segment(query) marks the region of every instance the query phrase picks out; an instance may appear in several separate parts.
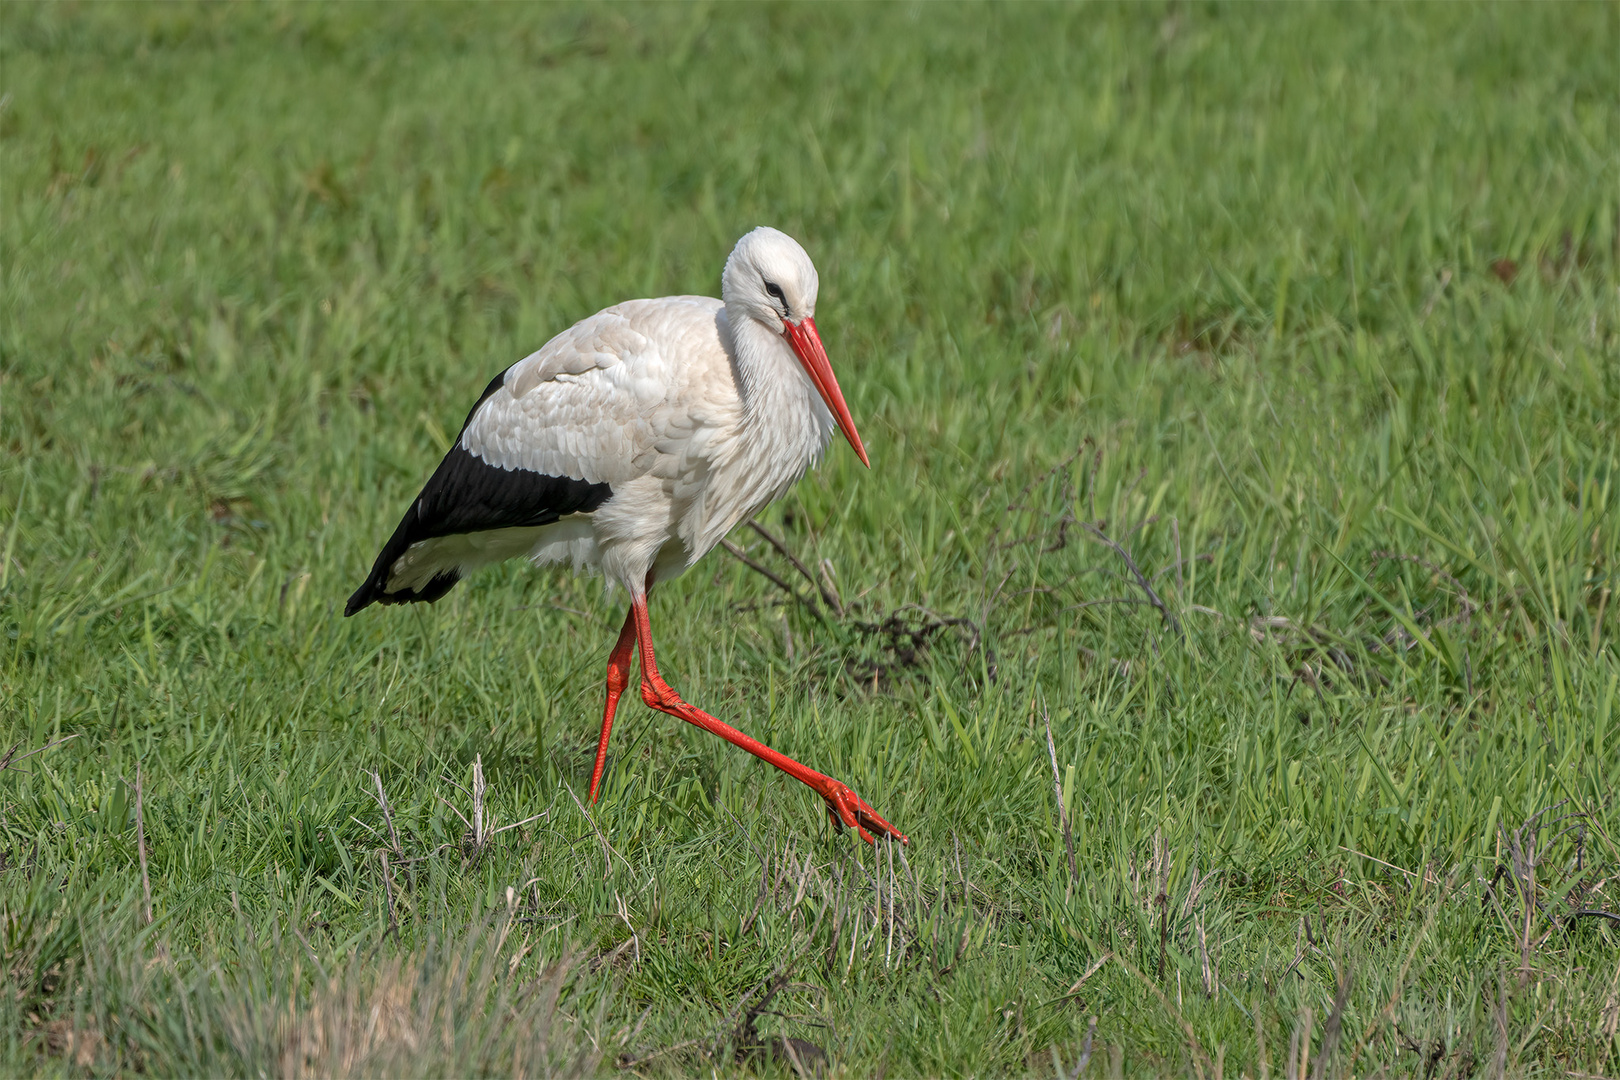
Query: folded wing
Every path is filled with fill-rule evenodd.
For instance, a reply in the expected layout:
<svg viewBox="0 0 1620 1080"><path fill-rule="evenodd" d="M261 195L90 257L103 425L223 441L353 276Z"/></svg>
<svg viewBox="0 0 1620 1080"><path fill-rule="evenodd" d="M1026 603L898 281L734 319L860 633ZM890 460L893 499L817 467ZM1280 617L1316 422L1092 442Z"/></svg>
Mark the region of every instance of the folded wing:
<svg viewBox="0 0 1620 1080"><path fill-rule="evenodd" d="M346 616L371 605L437 600L476 565L523 553L532 531L572 515L592 513L611 498L615 487L655 470L666 442L660 421L670 390L672 374L655 340L643 333L615 307L572 327L492 380L469 414L455 442L382 549L365 581L347 601Z"/></svg>

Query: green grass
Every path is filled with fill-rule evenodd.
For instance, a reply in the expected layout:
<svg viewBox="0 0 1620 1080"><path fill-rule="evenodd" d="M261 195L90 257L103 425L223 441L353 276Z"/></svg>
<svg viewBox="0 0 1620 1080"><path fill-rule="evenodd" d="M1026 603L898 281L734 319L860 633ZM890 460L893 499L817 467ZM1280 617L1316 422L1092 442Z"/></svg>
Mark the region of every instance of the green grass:
<svg viewBox="0 0 1620 1080"><path fill-rule="evenodd" d="M10 1074L456 1074L790 1072L781 1036L816 1044L836 1075L1049 1075L1093 1046L1088 1074L1294 1075L1303 1058L1323 1075L1620 1072L1620 924L1578 911L1620 911L1620 589L1620 115L1614 80L1620 13L1615 5L1368 7L0 7L0 742L18 749L0 776L0 1070ZM721 742L627 703L594 825L569 795L586 787L606 653L622 613L597 583L507 567L466 582L438 605L340 618L341 605L487 378L575 320L623 297L711 291L735 237L762 222L798 236L821 269L820 326L875 466L841 448L763 521L808 561L825 559L850 610L821 618L721 551L653 599L665 674L691 700L852 786L913 838L903 854L832 834L810 792ZM478 843L469 835L474 768L486 777L486 830L547 815ZM1088 523L1120 544L1163 600L1160 614ZM1071 877L1043 721L1048 716L1076 863ZM753 532L733 537L779 573L793 573Z"/></svg>

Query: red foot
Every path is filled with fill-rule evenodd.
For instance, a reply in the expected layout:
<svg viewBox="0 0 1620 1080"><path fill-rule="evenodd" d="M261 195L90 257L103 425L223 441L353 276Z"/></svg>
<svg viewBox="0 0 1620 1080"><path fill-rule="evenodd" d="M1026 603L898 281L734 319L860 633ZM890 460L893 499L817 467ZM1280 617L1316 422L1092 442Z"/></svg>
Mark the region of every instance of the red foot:
<svg viewBox="0 0 1620 1080"><path fill-rule="evenodd" d="M856 829L863 840L875 844L875 838L867 831L878 832L897 840L902 844L908 844L908 838L880 816L848 786L829 778L826 785L813 785L826 801L829 818L838 829L848 826Z"/></svg>
<svg viewBox="0 0 1620 1080"><path fill-rule="evenodd" d="M881 817L848 786L794 761L683 700L660 676L655 660L645 594L632 596L631 612L610 661L608 699L592 785L593 795L602 769L618 688L616 672L627 668L631 641L640 654L642 670L641 697L649 707L681 719L711 733L765 761L812 788L826 801L828 812L836 828L854 827L865 842L874 843L873 831L907 844L909 839ZM648 574L647 587L652 587L652 576Z"/></svg>

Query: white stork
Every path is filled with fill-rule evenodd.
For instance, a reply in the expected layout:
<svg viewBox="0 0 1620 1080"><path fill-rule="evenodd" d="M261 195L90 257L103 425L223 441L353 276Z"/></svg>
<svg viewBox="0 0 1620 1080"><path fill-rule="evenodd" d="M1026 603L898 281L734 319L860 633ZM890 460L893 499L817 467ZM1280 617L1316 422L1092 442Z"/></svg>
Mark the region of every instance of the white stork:
<svg viewBox="0 0 1620 1080"><path fill-rule="evenodd" d="M618 700L630 682L632 648L640 654L642 698L648 705L719 736L805 783L826 801L830 818L872 841L868 830L907 840L846 785L790 759L682 700L660 675L655 660L647 604L648 591L692 566L738 524L787 492L826 451L835 422L865 465L869 462L815 327L818 274L803 247L781 231L760 226L740 239L724 266L720 299L684 296L626 301L579 322L493 379L470 412L455 443L409 508L344 611L351 616L373 603L435 602L472 570L514 557L593 570L627 589L631 606L607 665L606 702L589 792L596 799Z"/></svg>

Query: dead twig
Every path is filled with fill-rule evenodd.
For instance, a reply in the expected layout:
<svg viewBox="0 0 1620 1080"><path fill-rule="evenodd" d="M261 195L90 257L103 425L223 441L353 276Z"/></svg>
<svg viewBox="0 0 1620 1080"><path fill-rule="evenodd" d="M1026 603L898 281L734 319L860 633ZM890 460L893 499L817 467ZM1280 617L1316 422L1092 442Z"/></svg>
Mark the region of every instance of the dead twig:
<svg viewBox="0 0 1620 1080"><path fill-rule="evenodd" d="M727 539L722 539L720 543L725 550L748 567L758 573L787 594L796 602L804 606L820 617L820 610L813 600L804 597L782 578L749 556L737 545Z"/></svg>
<svg viewBox="0 0 1620 1080"><path fill-rule="evenodd" d="M378 854L381 865L381 871L384 883L388 910L388 927L386 933L398 934L398 924L391 878L388 861L388 854L386 850L379 850Z"/></svg>
<svg viewBox="0 0 1620 1080"><path fill-rule="evenodd" d="M1077 996L1085 984L1113 955L1112 951L1106 951L1089 965L1085 971L1071 986L1064 994L1043 1004L1048 1005L1059 1004Z"/></svg>
<svg viewBox="0 0 1620 1080"><path fill-rule="evenodd" d="M1318 1055L1311 1073L1312 1080L1326 1080L1328 1064L1335 1050L1341 1034L1342 1022L1351 987L1352 973L1347 965L1339 974L1334 1004L1326 1021Z"/></svg>
<svg viewBox="0 0 1620 1080"><path fill-rule="evenodd" d="M1071 887L1078 885L1077 865L1072 836L1071 822L1064 806L1061 779L1050 722L1049 712L1043 704L1043 718L1054 782L1054 790L1059 820L1061 825L1066 848Z"/></svg>
<svg viewBox="0 0 1620 1080"><path fill-rule="evenodd" d="M140 765L137 761L134 789L135 793L137 841L143 891L143 906L142 911L143 925L150 925L153 921L152 903L144 825L142 777Z"/></svg>
<svg viewBox="0 0 1620 1080"><path fill-rule="evenodd" d="M603 849L605 866L604 873L604 879L611 873L611 860L610 855L617 856L624 865L633 872L633 868L625 858L613 848L600 828L584 805L570 787L564 785L570 796L591 827Z"/></svg>
<svg viewBox="0 0 1620 1080"><path fill-rule="evenodd" d="M404 856L381 780L379 771L373 771L371 775L375 783L377 800L384 816L388 829L393 851L399 858Z"/></svg>
<svg viewBox="0 0 1620 1080"><path fill-rule="evenodd" d="M1151 601L1141 599L1125 597L1114 597L1086 601L1064 607L1063 611L1079 610L1095 606L1115 604L1120 604L1136 606L1155 606Z"/></svg>
<svg viewBox="0 0 1620 1080"><path fill-rule="evenodd" d="M12 745L0 759L0 772L9 769L25 773L30 770L17 768L17 763L61 745L80 736L73 734L55 740L19 756L14 756L21 745L20 741Z"/></svg>
<svg viewBox="0 0 1620 1080"><path fill-rule="evenodd" d="M484 805L485 801L486 785L481 762L481 754L477 754L473 767L473 838L476 851L482 852L486 839Z"/></svg>
<svg viewBox="0 0 1620 1080"><path fill-rule="evenodd" d="M1338 844L1340 850L1397 871L1416 881L1419 877L1416 873L1356 850Z"/></svg>
<svg viewBox="0 0 1620 1080"><path fill-rule="evenodd" d="M1127 550L1093 522L1082 523L1084 529L1096 539L1112 550L1122 559L1138 586L1147 597L1150 604L1158 610L1165 625L1178 637L1183 634L1178 620L1154 588Z"/></svg>
<svg viewBox="0 0 1620 1080"><path fill-rule="evenodd" d="M1168 897L1166 892L1161 888L1154 901L1160 907L1160 918L1159 953L1157 975L1159 979L1163 981L1167 952L1168 928Z"/></svg>
<svg viewBox="0 0 1620 1080"><path fill-rule="evenodd" d="M774 535L755 519L751 518L746 524L775 548L820 594L822 600L837 617L842 618L844 613L842 605L838 597L827 588L825 584L818 580L787 546L784 542Z"/></svg>
<svg viewBox="0 0 1620 1080"><path fill-rule="evenodd" d="M1097 1026L1097 1016L1092 1016L1089 1021L1087 1031L1082 1044L1081 1053L1072 1073L1066 1071L1055 1046L1051 1049L1055 1073L1059 1080L1077 1080L1087 1067L1091 1058L1094 1034Z"/></svg>
<svg viewBox="0 0 1620 1080"><path fill-rule="evenodd" d="M1206 997L1214 1000L1219 990L1219 981L1209 954L1202 911L1195 916L1195 934L1198 944L1201 962L1201 975Z"/></svg>

